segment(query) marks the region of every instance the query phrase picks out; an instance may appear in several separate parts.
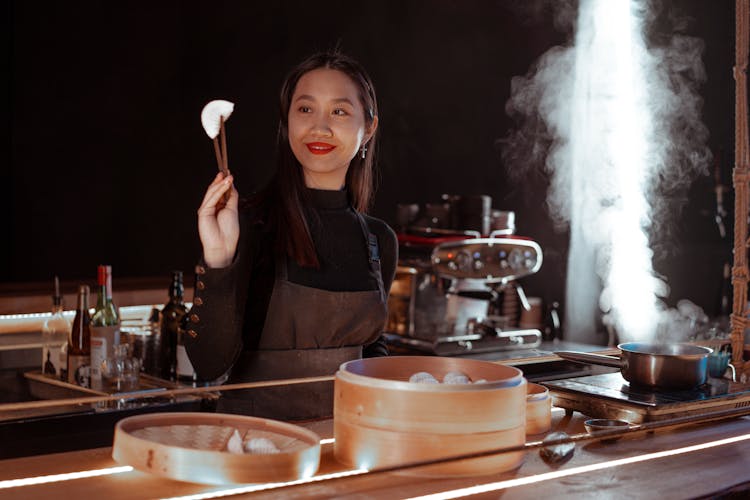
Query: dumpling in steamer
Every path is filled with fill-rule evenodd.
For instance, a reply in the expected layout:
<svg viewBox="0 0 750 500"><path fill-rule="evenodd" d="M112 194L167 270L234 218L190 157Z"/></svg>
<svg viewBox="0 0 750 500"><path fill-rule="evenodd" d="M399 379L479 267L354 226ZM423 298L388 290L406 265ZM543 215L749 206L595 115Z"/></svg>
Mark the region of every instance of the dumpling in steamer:
<svg viewBox="0 0 750 500"><path fill-rule="evenodd" d="M471 381L467 375L461 372L453 371L446 373L443 379L443 383L451 385L466 384L471 384Z"/></svg>
<svg viewBox="0 0 750 500"><path fill-rule="evenodd" d="M434 384L438 384L439 382L433 375L427 372L419 372L414 374L409 378L409 382L411 383Z"/></svg>
<svg viewBox="0 0 750 500"><path fill-rule="evenodd" d="M239 432L236 428L227 442L226 446L226 450L230 453L237 454L243 454L243 441Z"/></svg>
<svg viewBox="0 0 750 500"><path fill-rule="evenodd" d="M270 439L262 437L257 438L252 438L244 443L244 451L248 453L257 454L273 454L281 452L276 446Z"/></svg>

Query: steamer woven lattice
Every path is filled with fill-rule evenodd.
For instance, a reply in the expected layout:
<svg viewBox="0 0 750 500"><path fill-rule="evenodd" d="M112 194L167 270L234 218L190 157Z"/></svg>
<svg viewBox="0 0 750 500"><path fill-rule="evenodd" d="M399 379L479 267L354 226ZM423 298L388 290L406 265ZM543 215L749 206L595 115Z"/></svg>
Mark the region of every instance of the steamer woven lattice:
<svg viewBox="0 0 750 500"><path fill-rule="evenodd" d="M113 458L120 463L129 465L141 471L168 478L206 484L259 483L295 480L310 477L318 470L320 458L320 437L315 433L302 427L274 420L229 414L175 412L171 413L154 413L125 418L116 424L113 448ZM270 440L278 451L270 454L261 452L230 453L227 447L227 442L236 430L245 442L254 438L264 438Z"/></svg>

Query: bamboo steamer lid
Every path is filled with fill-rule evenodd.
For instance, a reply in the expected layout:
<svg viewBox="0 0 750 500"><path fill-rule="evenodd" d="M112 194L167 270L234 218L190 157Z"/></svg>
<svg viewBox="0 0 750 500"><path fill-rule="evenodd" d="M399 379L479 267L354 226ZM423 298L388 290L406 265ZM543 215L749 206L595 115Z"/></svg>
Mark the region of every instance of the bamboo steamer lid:
<svg viewBox="0 0 750 500"><path fill-rule="evenodd" d="M374 358L352 361L342 364L336 375L334 394L334 452L337 460L347 465L364 468L386 467L518 445L525 443L526 409L526 382L521 371L512 367L484 361L455 358L394 356L386 358ZM418 475L452 475L457 476L496 473L516 467L523 458L523 453L510 453L439 464L417 471ZM440 381L448 371L462 372L472 380L485 379L487 383L471 384L420 384L408 382L410 375L421 371L429 372Z"/></svg>

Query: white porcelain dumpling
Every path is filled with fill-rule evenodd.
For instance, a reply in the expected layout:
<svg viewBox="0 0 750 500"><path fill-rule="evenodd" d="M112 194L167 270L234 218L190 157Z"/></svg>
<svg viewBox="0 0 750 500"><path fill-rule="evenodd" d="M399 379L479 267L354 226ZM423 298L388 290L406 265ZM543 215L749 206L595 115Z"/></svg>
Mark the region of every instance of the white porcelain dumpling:
<svg viewBox="0 0 750 500"><path fill-rule="evenodd" d="M472 382L467 375L462 372L455 371L451 371L446 373L443 379L443 383L448 385L469 384Z"/></svg>
<svg viewBox="0 0 750 500"><path fill-rule="evenodd" d="M439 382L433 375L427 372L417 372L409 377L409 382L413 383L432 384L438 384Z"/></svg>

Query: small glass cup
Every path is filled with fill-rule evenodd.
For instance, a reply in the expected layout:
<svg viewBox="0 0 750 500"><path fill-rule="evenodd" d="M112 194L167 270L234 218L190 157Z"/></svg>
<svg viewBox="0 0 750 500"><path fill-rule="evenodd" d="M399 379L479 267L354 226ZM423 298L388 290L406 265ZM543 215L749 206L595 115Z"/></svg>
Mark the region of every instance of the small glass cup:
<svg viewBox="0 0 750 500"><path fill-rule="evenodd" d="M104 390L109 393L119 393L130 392L138 390L141 365L140 360L130 355L130 346L127 344L120 344L114 347L114 357L103 359L101 367L102 379Z"/></svg>

